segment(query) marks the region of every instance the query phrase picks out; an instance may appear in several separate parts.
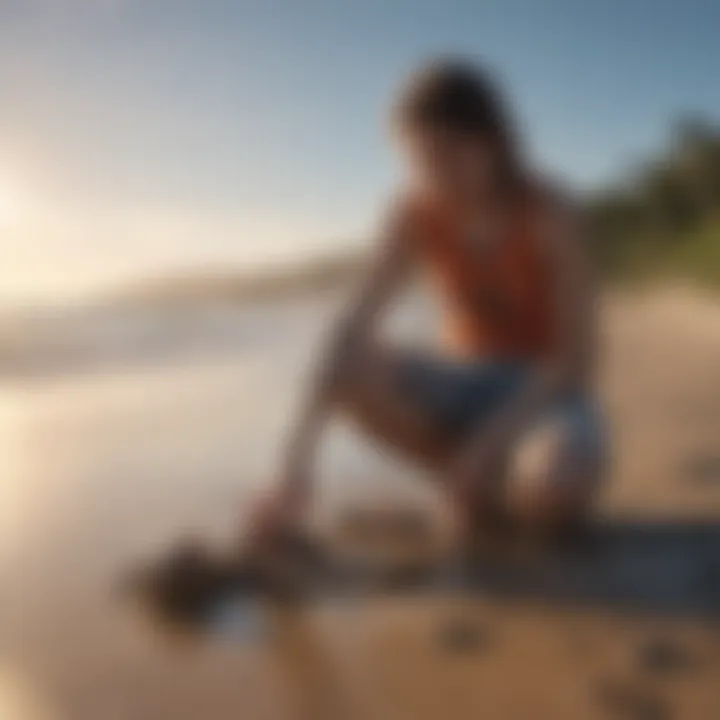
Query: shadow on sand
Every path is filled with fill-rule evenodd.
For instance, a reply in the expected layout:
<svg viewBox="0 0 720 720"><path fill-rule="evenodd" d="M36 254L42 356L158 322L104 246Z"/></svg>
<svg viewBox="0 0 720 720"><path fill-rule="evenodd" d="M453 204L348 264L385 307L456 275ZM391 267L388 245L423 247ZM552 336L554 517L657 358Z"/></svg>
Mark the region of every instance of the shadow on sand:
<svg viewBox="0 0 720 720"><path fill-rule="evenodd" d="M627 519L598 522L578 536L569 539L551 550L509 560L499 558L478 564L472 570L472 587L492 595L591 606L612 610L711 618L720 618L720 521L696 521Z"/></svg>
<svg viewBox="0 0 720 720"><path fill-rule="evenodd" d="M601 521L551 546L540 548L535 544L488 547L463 566L431 553L415 552L410 562L395 552L392 560L383 561L377 551L383 541L381 534L392 535L386 519L373 537L376 562L353 564L333 553L332 543L320 551L308 551L308 543L278 575L268 577L267 568L244 559L211 557L200 548L181 548L134 576L140 579L135 587L154 612L180 624L202 626L217 606L242 597L256 596L295 602L340 595L429 594L454 589L509 600L593 607L603 610L714 619L720 617L720 522L634 519ZM418 544L418 524L414 524L412 544ZM366 523L365 532L373 532L370 524ZM397 549L397 532L392 543ZM457 566L448 574L448 565Z"/></svg>

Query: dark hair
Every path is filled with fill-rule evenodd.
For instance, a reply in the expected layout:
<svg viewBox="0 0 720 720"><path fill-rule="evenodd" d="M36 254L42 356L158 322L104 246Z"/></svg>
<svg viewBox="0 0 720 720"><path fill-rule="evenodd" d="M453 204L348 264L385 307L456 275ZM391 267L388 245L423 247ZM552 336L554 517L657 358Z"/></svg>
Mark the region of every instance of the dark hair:
<svg viewBox="0 0 720 720"><path fill-rule="evenodd" d="M395 108L394 120L401 131L436 129L486 137L496 148L499 166L503 180L514 186L519 180L520 173L517 152L517 140L506 110L504 101L496 84L487 72L469 62L453 59L432 61L414 74L401 92Z"/></svg>

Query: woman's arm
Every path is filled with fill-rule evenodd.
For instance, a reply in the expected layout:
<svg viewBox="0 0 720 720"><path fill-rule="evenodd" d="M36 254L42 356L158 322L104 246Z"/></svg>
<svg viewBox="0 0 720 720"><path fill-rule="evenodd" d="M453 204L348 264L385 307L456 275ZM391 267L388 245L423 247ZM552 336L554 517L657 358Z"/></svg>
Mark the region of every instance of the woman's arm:
<svg viewBox="0 0 720 720"><path fill-rule="evenodd" d="M312 467L315 450L332 407L333 396L343 367L358 347L376 331L382 311L386 308L404 280L409 264L402 217L396 212L386 221L376 255L367 271L358 293L341 314L330 334L330 340L317 369L299 416L292 429L283 464L283 480L285 493L303 504L308 498L312 489Z"/></svg>

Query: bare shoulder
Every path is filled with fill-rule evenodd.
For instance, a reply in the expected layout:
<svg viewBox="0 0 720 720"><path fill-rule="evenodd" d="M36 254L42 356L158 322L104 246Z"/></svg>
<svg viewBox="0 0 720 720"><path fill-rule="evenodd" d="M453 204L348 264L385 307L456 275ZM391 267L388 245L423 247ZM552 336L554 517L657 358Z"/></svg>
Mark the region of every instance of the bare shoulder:
<svg viewBox="0 0 720 720"><path fill-rule="evenodd" d="M577 196L573 194L569 188L551 180L543 178L534 185L531 191L532 202L536 217L540 227L547 230L553 229L578 227L581 223L582 206Z"/></svg>
<svg viewBox="0 0 720 720"><path fill-rule="evenodd" d="M410 266L412 259L412 246L411 239L414 220L412 215L413 209L408 195L397 193L388 198L381 211L374 235L373 245L371 254L370 273L376 272L381 269L391 271Z"/></svg>
<svg viewBox="0 0 720 720"><path fill-rule="evenodd" d="M560 257L570 262L584 263L588 257L587 238L583 218L582 203L569 189L551 181L543 180L533 187L533 213L539 238L549 254Z"/></svg>
<svg viewBox="0 0 720 720"><path fill-rule="evenodd" d="M376 246L379 253L409 260L413 253L413 239L415 235L418 221L418 204L408 192L399 192L390 196L386 202L380 217L380 225L376 234Z"/></svg>
<svg viewBox="0 0 720 720"><path fill-rule="evenodd" d="M390 230L395 234L407 234L412 231L421 210L420 202L408 190L400 190L391 195L386 203L383 220L385 230Z"/></svg>

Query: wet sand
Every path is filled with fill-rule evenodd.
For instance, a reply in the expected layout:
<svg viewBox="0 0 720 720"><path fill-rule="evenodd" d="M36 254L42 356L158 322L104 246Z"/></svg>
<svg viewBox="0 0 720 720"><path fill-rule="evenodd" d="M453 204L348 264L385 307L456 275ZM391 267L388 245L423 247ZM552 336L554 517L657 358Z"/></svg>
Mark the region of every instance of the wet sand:
<svg viewBox="0 0 720 720"><path fill-rule="evenodd" d="M298 348L270 343L246 352L183 362L6 383L0 408L0 457L4 477L0 494L0 643L0 716L18 720L94 720L174 718L465 718L574 720L578 718L683 718L709 720L720 717L720 629L708 617L692 612L661 616L600 602L583 605L514 598L476 597L463 610L478 629L478 642L451 647L438 642L438 629L449 615L446 601L434 597L351 599L312 605L302 613L276 617L273 639L249 645L221 638L192 639L162 635L143 616L119 601L115 589L121 573L183 535L195 534L221 546L267 474L321 315L313 310ZM601 507L604 515L654 521L720 524L720 305L678 289L639 297L614 296L606 301L603 391L616 445L615 468ZM323 463L324 514L360 499L435 507L433 492L409 482L407 470L375 455L339 430Z"/></svg>

